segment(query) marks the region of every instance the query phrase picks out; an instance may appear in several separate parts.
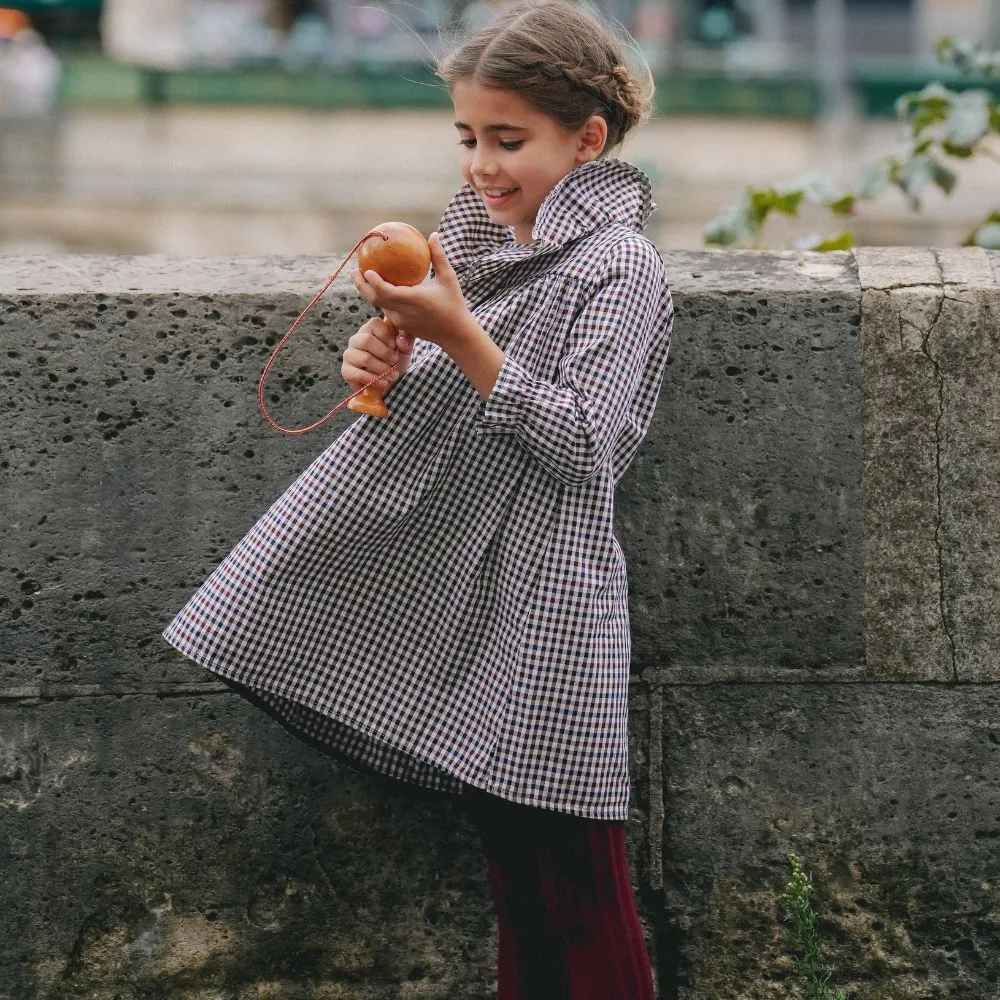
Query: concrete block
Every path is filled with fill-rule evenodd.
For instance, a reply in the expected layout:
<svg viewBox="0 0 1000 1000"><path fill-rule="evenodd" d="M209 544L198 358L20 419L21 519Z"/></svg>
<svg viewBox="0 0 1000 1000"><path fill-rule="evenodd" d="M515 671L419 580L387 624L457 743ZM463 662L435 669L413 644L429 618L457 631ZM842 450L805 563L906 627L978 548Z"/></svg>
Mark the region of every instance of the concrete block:
<svg viewBox="0 0 1000 1000"><path fill-rule="evenodd" d="M10 525L0 564L0 608L7 618L0 668L0 689L48 690L69 685L126 691L206 679L175 655L157 635L196 587L286 486L349 420L344 411L312 435L289 439L269 429L257 410L256 385L268 353L330 272L316 260L283 267L276 262L148 261L144 270L132 260L60 258L46 267L14 263L0 290L0 325L4 351L0 366L8 416L0 502ZM291 427L314 421L347 393L338 371L342 347L370 310L344 278L314 310L280 355L265 388L275 418Z"/></svg>
<svg viewBox="0 0 1000 1000"><path fill-rule="evenodd" d="M1000 827L1000 696L994 686L946 686L852 684L792 685L667 686L663 694L663 754L667 808L664 835L664 935L676 940L677 970L676 996L682 1000L761 999L793 995L792 957L796 950L783 925L778 898L790 878L788 854L794 850L814 876L821 948L835 970L831 985L868 1000L995 1000L1000 994L1000 882L996 856Z"/></svg>
<svg viewBox="0 0 1000 1000"><path fill-rule="evenodd" d="M495 974L495 929L479 840L450 797L416 794L404 786L356 774L307 749L231 693L196 697L101 697L9 704L0 707L0 991L3 1000L165 997L275 998L334 997L350 1000L491 996Z"/></svg>
<svg viewBox="0 0 1000 1000"><path fill-rule="evenodd" d="M887 678L995 680L1000 649L1000 625L997 578L1000 565L993 541L1000 527L1000 500L992 462L1000 424L1000 287L994 284L986 252L974 249L921 252L939 268L936 282L864 289L862 335L865 381L866 605L868 666L873 673ZM884 271L887 251L859 250L861 282Z"/></svg>
<svg viewBox="0 0 1000 1000"><path fill-rule="evenodd" d="M863 671L859 297L851 256L719 252L668 256L678 312L672 357L650 432L618 492L617 525L629 563L635 668L679 682L855 675Z"/></svg>
<svg viewBox="0 0 1000 1000"><path fill-rule="evenodd" d="M862 323L865 522L865 606L867 666L878 677L936 680L952 679L954 668L951 645L943 614L938 539L938 423L940 396L934 360L925 351L925 342L940 306L940 284L895 290L864 290L862 304Z"/></svg>
<svg viewBox="0 0 1000 1000"><path fill-rule="evenodd" d="M946 623L954 653L956 677L961 680L1000 681L1000 487L996 462L1000 446L1000 286L985 284L985 273L972 274L968 282L946 285L938 319L928 337L928 353L935 365L940 391L938 480L940 520L937 539L941 554L942 597L946 611Z"/></svg>

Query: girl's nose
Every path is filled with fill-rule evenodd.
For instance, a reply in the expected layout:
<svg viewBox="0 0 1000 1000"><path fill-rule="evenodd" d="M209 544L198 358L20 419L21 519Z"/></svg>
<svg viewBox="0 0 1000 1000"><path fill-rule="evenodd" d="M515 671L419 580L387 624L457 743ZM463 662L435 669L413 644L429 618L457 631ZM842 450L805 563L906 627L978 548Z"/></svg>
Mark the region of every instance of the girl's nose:
<svg viewBox="0 0 1000 1000"><path fill-rule="evenodd" d="M487 150L483 150L481 146L476 148L475 155L473 162L473 170L476 175L481 176L488 176L495 172L495 163L492 153Z"/></svg>

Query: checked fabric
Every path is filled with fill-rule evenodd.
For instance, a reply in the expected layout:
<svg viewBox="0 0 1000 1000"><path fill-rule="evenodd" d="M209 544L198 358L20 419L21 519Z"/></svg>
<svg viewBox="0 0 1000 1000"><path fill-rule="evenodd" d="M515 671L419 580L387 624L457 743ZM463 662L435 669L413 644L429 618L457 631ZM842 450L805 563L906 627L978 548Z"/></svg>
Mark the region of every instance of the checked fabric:
<svg viewBox="0 0 1000 1000"><path fill-rule="evenodd" d="M533 243L517 245L510 230L491 222L475 192L464 186L449 205L438 232L474 315L507 356L495 388L485 402L444 351L427 341L418 342L409 368L392 389L390 418L359 417L331 443L269 509L174 618L163 635L178 650L231 685L305 741L349 763L430 788L458 792L468 785L519 803L594 819L624 820L628 807L627 702L630 649L626 565L613 530L613 492L646 432L663 376L673 316L669 287L658 251L641 234L653 206L646 176L623 161L603 159L577 167L554 187L538 212Z"/></svg>

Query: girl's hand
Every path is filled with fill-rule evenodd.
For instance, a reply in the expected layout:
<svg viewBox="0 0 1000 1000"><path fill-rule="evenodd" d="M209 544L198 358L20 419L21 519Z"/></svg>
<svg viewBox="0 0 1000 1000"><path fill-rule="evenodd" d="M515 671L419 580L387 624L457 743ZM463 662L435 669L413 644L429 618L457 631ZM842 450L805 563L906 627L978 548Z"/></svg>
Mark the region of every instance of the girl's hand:
<svg viewBox="0 0 1000 1000"><path fill-rule="evenodd" d="M383 393L398 380L409 365L413 347L413 338L403 333L394 335L389 325L380 318L371 318L349 340L344 352L341 372L344 379L354 391L360 390L376 376L382 374L399 360L399 368L385 379L376 382L373 387Z"/></svg>
<svg viewBox="0 0 1000 1000"><path fill-rule="evenodd" d="M354 283L364 298L372 305L382 310L399 331L404 332L411 338L422 338L437 344L449 352L449 342L463 329L467 329L471 316L463 296L458 279L445 254L435 232L428 240L435 279L416 286L395 286L386 282L375 272L370 270L363 275L357 269L351 273Z"/></svg>

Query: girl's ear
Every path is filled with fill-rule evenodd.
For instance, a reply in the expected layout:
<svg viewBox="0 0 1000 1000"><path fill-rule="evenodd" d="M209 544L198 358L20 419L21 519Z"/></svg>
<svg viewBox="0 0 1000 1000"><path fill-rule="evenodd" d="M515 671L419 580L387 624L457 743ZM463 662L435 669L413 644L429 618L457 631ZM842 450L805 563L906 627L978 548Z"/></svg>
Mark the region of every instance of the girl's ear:
<svg viewBox="0 0 1000 1000"><path fill-rule="evenodd" d="M592 115L581 128L579 134L577 156L577 162L584 163L597 159L602 153L607 142L608 132L607 124L604 118L598 115Z"/></svg>

